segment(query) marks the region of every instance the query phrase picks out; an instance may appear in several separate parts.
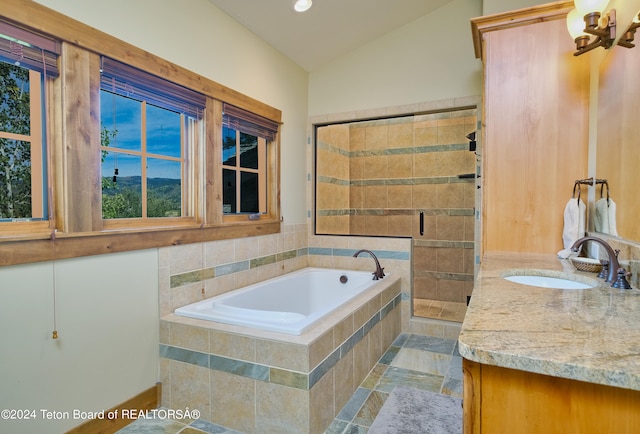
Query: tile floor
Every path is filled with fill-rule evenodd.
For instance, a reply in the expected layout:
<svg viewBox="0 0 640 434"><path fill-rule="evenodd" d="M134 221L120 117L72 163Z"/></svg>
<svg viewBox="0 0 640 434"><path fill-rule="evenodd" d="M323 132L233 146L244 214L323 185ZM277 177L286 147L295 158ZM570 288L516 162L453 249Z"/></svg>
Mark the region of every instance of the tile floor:
<svg viewBox="0 0 640 434"><path fill-rule="evenodd" d="M457 340L412 334L401 334L382 357L326 431L325 434L363 434L367 432L385 401L396 385L409 386L462 398L462 360L457 348ZM147 419L137 421L120 430L117 434L152 434L156 433L173 434L242 434L233 430L201 420L191 421L187 423L164 419Z"/></svg>

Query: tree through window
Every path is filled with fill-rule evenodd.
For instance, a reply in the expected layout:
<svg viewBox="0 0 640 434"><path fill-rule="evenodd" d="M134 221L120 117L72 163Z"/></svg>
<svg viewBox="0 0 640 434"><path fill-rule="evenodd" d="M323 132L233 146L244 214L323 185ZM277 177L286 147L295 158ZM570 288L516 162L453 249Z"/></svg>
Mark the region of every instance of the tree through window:
<svg viewBox="0 0 640 434"><path fill-rule="evenodd" d="M58 41L4 21L0 20L0 222L31 221L47 220L48 216L47 189L47 176L44 108L45 104L44 90L46 79L58 77L57 59L60 52L60 45Z"/></svg>

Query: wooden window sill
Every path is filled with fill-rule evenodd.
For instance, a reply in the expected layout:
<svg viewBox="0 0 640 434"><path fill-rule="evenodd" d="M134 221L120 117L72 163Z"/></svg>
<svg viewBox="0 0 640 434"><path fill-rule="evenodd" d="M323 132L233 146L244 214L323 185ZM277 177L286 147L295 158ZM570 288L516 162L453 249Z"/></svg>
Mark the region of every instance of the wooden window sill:
<svg viewBox="0 0 640 434"><path fill-rule="evenodd" d="M98 232L72 233L56 233L53 238L50 232L46 234L26 234L22 236L0 237L0 266L13 265L104 254L131 251L218 240L280 233L280 221L275 219L262 220L187 227L163 227L110 230Z"/></svg>

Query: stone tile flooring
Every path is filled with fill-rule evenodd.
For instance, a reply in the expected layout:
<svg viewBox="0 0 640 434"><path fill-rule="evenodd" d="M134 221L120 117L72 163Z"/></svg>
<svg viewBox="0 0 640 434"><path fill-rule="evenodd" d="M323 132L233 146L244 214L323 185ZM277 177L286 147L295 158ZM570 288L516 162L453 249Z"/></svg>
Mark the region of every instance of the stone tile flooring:
<svg viewBox="0 0 640 434"><path fill-rule="evenodd" d="M325 434L363 434L367 432L388 396L396 386L408 386L462 398L462 360L457 348L457 340L412 334L401 334L382 357L326 431ZM172 434L241 434L236 431L202 420L190 421L186 423L164 419L147 419L137 421L120 430L117 434L153 434L157 433Z"/></svg>

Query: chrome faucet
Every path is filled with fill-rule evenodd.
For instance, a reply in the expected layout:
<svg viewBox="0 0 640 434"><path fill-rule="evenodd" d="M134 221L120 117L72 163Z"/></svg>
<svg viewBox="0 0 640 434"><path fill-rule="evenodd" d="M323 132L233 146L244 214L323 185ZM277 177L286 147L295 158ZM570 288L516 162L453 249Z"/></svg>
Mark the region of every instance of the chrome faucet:
<svg viewBox="0 0 640 434"><path fill-rule="evenodd" d="M372 251L364 249L361 249L354 254L353 257L358 257L359 253L365 252L369 254L374 260L376 265L376 270L372 273L373 275L373 280L377 280L381 279L385 277L384 270L381 266L376 256Z"/></svg>
<svg viewBox="0 0 640 434"><path fill-rule="evenodd" d="M582 244L587 241L593 241L598 243L603 246L607 253L609 257L609 261L608 276L605 281L612 284L616 282L618 274L618 270L620 267L618 260L617 255L609 244L605 241L599 238L592 236L586 236L579 239L575 242L571 248L572 251L577 252Z"/></svg>

